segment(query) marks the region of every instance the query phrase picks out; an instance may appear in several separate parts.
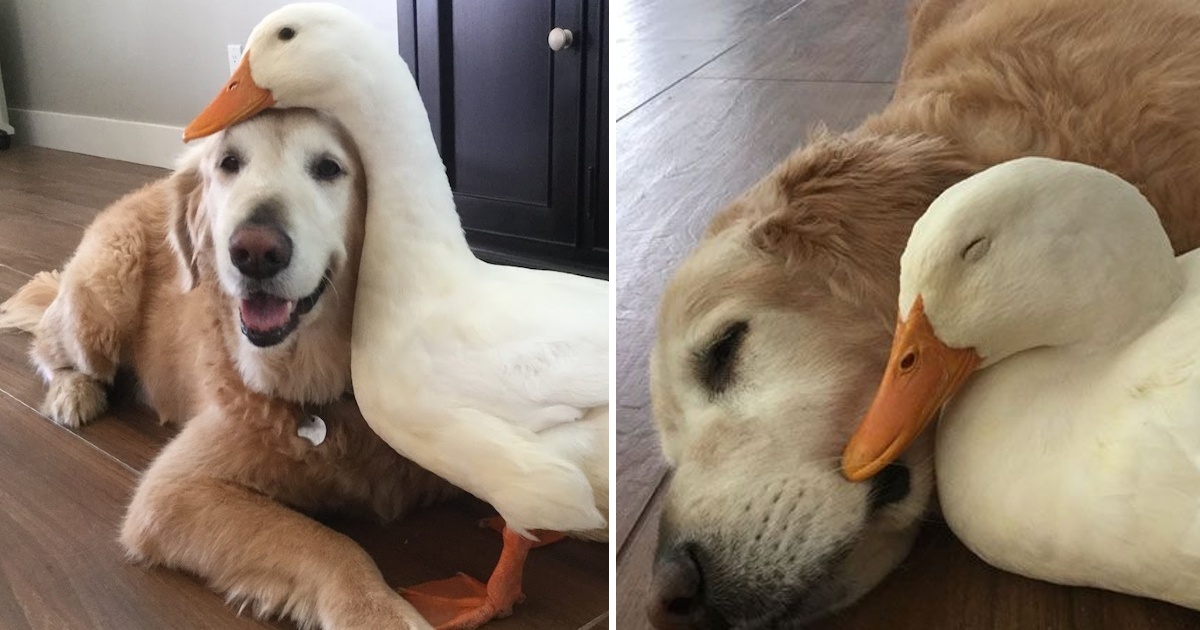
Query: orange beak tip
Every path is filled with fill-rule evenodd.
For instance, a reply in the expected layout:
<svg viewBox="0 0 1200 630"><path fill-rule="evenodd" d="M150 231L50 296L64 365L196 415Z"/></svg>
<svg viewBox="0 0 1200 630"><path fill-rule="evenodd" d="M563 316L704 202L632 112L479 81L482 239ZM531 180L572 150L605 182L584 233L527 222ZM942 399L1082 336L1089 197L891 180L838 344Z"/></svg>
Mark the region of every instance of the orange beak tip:
<svg viewBox="0 0 1200 630"><path fill-rule="evenodd" d="M856 483L866 480L869 477L863 473L863 469L858 467L851 467L843 465L842 469L843 475L848 481Z"/></svg>
<svg viewBox="0 0 1200 630"><path fill-rule="evenodd" d="M852 446L843 455L841 468L843 476L851 482L864 482L874 475L878 468L878 457L873 457L860 451Z"/></svg>

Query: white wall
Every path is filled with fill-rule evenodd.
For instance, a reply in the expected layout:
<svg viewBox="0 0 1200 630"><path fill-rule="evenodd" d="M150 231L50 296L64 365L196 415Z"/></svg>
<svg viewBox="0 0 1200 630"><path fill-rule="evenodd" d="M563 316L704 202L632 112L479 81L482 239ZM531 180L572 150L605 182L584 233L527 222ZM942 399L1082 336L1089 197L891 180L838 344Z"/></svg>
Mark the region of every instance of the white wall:
<svg viewBox="0 0 1200 630"><path fill-rule="evenodd" d="M226 47L232 43L243 44L251 29L262 17L290 0L0 0L0 64L10 112L19 141L145 163L167 165L178 150L180 130L214 95L229 75ZM397 40L395 0L335 0L377 25L393 41Z"/></svg>

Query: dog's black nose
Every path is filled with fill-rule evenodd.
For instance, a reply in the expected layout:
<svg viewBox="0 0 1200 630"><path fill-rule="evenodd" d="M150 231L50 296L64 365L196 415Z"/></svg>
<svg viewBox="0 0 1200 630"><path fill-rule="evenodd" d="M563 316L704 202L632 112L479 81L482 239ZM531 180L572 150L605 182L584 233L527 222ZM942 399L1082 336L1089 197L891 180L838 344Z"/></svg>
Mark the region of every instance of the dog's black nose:
<svg viewBox="0 0 1200 630"><path fill-rule="evenodd" d="M236 229L230 240L229 249L232 263L242 274L250 278L262 280L273 277L288 266L292 257L293 247L291 239L278 226L266 223L254 222L246 222Z"/></svg>
<svg viewBox="0 0 1200 630"><path fill-rule="evenodd" d="M648 614L651 623L657 630L691 630L711 627L704 600L703 575L692 553L687 548L677 547L660 554L655 563Z"/></svg>

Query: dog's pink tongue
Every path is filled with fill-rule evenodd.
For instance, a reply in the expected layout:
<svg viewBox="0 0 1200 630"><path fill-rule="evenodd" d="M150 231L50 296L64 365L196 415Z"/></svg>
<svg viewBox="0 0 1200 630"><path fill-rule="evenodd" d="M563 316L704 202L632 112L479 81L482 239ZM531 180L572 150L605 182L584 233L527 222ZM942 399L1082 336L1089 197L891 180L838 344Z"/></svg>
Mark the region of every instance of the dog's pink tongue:
<svg viewBox="0 0 1200 630"><path fill-rule="evenodd" d="M284 326L289 320L292 308L292 302L274 296L264 295L256 295L242 301L240 309L242 322L245 327L259 332L270 331Z"/></svg>

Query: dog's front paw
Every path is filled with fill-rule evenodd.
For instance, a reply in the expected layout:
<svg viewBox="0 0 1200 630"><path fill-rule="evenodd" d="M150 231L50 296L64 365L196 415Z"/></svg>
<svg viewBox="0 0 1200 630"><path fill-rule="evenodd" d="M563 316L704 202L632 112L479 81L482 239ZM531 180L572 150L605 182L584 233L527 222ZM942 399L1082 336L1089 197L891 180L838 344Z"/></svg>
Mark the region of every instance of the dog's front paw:
<svg viewBox="0 0 1200 630"><path fill-rule="evenodd" d="M49 383L46 396L42 406L42 412L57 423L72 428L77 428L93 420L107 408L107 395L105 385L75 370L60 370L53 373Z"/></svg>

